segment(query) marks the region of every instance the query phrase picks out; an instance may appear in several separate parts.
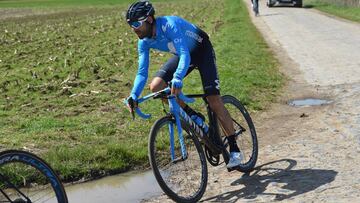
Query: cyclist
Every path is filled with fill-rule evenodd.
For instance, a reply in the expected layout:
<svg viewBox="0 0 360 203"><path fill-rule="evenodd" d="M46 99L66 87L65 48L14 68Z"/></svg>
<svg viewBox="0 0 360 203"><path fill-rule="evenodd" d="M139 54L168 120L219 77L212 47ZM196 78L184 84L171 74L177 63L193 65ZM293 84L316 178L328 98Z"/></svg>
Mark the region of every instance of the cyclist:
<svg viewBox="0 0 360 203"><path fill-rule="evenodd" d="M127 22L138 37L138 70L130 96L127 98L129 103L136 102L142 91L148 78L149 58L149 52L150 48L172 53L173 55L160 69L151 82L150 89L153 92L159 91L165 88L170 81L171 83L171 94L179 94L183 85L183 78L188 74L197 66L200 73L204 90L211 109L215 112L219 119L227 134L230 147L230 159L227 167L231 168L241 164L242 156L235 140L236 136L232 120L229 113L224 106L220 96L219 81L215 60L215 54L209 38L207 34L195 25L177 16L168 16L154 17L155 11L153 5L148 1L138 1L129 6L126 16ZM195 116L204 117L194 111L190 107L183 103L180 104L191 117ZM129 105L128 107L131 112L135 110Z"/></svg>
<svg viewBox="0 0 360 203"><path fill-rule="evenodd" d="M251 0L252 8L254 12L255 16L259 16L259 0Z"/></svg>

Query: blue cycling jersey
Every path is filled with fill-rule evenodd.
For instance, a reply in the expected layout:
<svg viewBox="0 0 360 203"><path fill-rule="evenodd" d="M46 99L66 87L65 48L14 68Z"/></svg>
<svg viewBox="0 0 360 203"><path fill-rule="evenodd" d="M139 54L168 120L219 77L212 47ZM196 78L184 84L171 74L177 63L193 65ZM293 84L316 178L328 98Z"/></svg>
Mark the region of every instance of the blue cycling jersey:
<svg viewBox="0 0 360 203"><path fill-rule="evenodd" d="M150 48L172 53L180 58L178 65L173 77L179 80L182 80L186 74L190 64L190 53L203 43L204 38L208 38L205 32L204 32L196 26L181 18L176 16L163 16L156 18L156 35L152 38L139 39L138 44L138 52L139 56L138 67L138 72L134 82L134 86L131 92L131 96L136 99L139 97L146 83L148 77L149 59L149 52Z"/></svg>

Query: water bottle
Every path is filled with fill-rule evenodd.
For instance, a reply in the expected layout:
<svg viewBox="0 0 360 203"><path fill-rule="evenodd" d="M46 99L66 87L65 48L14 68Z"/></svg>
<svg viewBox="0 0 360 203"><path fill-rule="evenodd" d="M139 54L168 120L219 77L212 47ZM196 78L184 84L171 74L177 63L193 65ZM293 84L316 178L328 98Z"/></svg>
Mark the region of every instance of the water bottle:
<svg viewBox="0 0 360 203"><path fill-rule="evenodd" d="M198 116L196 115L192 115L191 117L195 122L196 124L200 126L203 130L206 135L208 132L208 127L204 121Z"/></svg>

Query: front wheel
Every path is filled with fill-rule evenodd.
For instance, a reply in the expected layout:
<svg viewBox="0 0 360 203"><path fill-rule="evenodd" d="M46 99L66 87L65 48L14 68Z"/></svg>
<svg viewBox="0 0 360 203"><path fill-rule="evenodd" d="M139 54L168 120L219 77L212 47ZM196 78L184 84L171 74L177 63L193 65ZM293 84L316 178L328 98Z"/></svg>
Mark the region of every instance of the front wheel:
<svg viewBox="0 0 360 203"><path fill-rule="evenodd" d="M0 153L0 202L15 202L19 203L36 202L49 202L66 203L68 202L66 194L62 184L59 178L51 168L45 161L33 154L28 152L15 150L8 150Z"/></svg>
<svg viewBox="0 0 360 203"><path fill-rule="evenodd" d="M150 163L156 179L163 191L172 199L177 202L197 202L203 195L206 189L208 176L205 156L200 143L195 135L185 123L183 123L184 127L182 131L184 142L186 147L187 155L185 158L182 156L180 144L177 133L175 133L174 149L173 151L176 161L172 160L171 156L170 137L169 128L173 128L173 132L177 132L175 121L172 117L166 116L156 121L151 130L149 140L149 155Z"/></svg>
<svg viewBox="0 0 360 203"><path fill-rule="evenodd" d="M237 144L239 148L243 158L242 163L238 166L238 170L242 172L247 172L252 171L256 163L258 154L258 144L256 132L255 127L249 114L245 108L235 97L228 95L223 95L222 98L225 107L228 111L232 119L235 131L238 135L236 139ZM228 162L229 158L229 149L228 142L226 138L225 131L220 124L220 122L218 122L220 126L219 129L219 133L223 141L226 150L224 150L223 155L226 165Z"/></svg>

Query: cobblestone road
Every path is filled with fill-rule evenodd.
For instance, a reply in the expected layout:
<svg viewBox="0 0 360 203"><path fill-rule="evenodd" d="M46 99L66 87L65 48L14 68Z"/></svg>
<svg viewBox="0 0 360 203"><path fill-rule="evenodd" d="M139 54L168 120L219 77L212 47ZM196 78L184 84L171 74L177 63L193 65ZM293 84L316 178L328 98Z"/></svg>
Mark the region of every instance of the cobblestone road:
<svg viewBox="0 0 360 203"><path fill-rule="evenodd" d="M298 202L360 202L360 196L360 155L360 25L323 14L312 9L285 7L266 8L265 1L261 1L259 17L251 17L254 23L265 38L281 63L281 71L290 78L289 82L281 98L268 111L253 115L257 128L260 146L259 160L256 168L251 174L243 174L239 172L226 172L224 165L213 169L209 164L209 184L202 201L207 202L264 202L275 201ZM302 107L292 107L286 104L290 99L319 98L331 101L330 105ZM164 195L148 202L171 202L168 198Z"/></svg>

